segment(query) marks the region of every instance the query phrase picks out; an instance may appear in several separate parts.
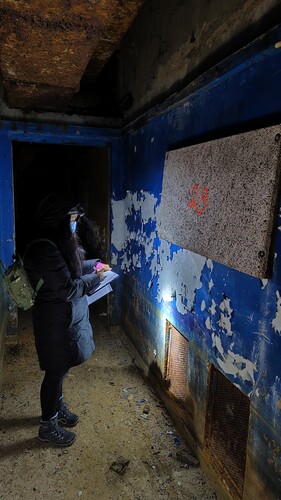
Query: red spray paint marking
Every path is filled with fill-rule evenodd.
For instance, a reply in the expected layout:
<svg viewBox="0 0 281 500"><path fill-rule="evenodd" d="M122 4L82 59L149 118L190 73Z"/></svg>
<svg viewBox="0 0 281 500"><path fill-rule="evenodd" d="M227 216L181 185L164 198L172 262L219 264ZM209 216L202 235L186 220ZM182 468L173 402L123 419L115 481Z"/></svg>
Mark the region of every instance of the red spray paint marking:
<svg viewBox="0 0 281 500"><path fill-rule="evenodd" d="M195 183L192 187L191 191L191 195L193 195L193 199L188 203L188 207L194 209L200 217L203 214L207 206L209 193L209 189L207 187L203 187L201 190L201 195L199 198L199 185ZM198 206L197 202L200 203L201 206Z"/></svg>

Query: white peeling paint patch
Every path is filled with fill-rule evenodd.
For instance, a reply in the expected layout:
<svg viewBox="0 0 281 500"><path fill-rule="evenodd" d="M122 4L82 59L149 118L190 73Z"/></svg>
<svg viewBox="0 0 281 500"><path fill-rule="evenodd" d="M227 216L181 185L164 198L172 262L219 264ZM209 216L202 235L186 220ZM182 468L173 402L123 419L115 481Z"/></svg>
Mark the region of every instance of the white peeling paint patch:
<svg viewBox="0 0 281 500"><path fill-rule="evenodd" d="M112 201L113 226L112 237L112 242L115 247L117 251L121 251L124 249L126 241L129 237L129 232L125 220L126 216L129 212L127 195L126 199L116 201Z"/></svg>
<svg viewBox="0 0 281 500"><path fill-rule="evenodd" d="M208 268L212 271L214 266L213 265L213 261L211 259L207 259L207 260L206 264Z"/></svg>
<svg viewBox="0 0 281 500"><path fill-rule="evenodd" d="M210 315L215 315L216 311L216 304L214 300L212 298L212 302L210 307L209 308L209 312L212 314Z"/></svg>
<svg viewBox="0 0 281 500"><path fill-rule="evenodd" d="M281 397L281 382L280 377L276 376L275 378L275 382L272 388L272 391L271 391L274 397L276 404L275 406L277 407L280 399Z"/></svg>
<svg viewBox="0 0 281 500"><path fill-rule="evenodd" d="M247 316L247 321L251 324L253 322L254 316L254 312L253 312Z"/></svg>
<svg viewBox="0 0 281 500"><path fill-rule="evenodd" d="M209 292L210 292L214 285L214 283L212 279L209 281L209 285L208 289L209 287Z"/></svg>
<svg viewBox="0 0 281 500"><path fill-rule="evenodd" d="M262 287L262 289L264 289L266 285L267 285L269 280L267 279L261 279Z"/></svg>
<svg viewBox="0 0 281 500"><path fill-rule="evenodd" d="M201 276L206 260L206 258L183 249L173 253L172 257L170 257L170 244L164 241L161 241L156 260L152 261L151 270L152 274L158 275L158 284L157 299L159 303L164 299L168 286L170 291L170 295L175 295L176 299L176 308L181 314L185 314L192 309L196 294L196 291L202 287Z"/></svg>
<svg viewBox="0 0 281 500"><path fill-rule="evenodd" d="M257 371L256 364L240 355L235 353L229 349L225 353L220 338L212 332L213 347L217 347L216 348L220 356L216 359L218 364L225 374L228 374L233 376L244 382L249 382L253 385L255 381L254 378L255 372Z"/></svg>
<svg viewBox="0 0 281 500"><path fill-rule="evenodd" d="M132 269L141 267L141 257L143 251L145 254L146 260L150 259L154 252L154 240L157 234L153 230L148 235L146 224L156 221L156 209L157 199L150 193L143 191L137 193L133 193L127 190L126 198L122 200L112 201L112 221L113 225L112 238L112 243L116 249L116 251L121 253L121 269L126 272ZM134 225L141 225L136 233ZM131 251L131 244L133 244L134 252ZM118 260L116 255L115 260ZM114 255L111 257L114 259Z"/></svg>
<svg viewBox="0 0 281 500"><path fill-rule="evenodd" d="M141 268L141 257L140 253L138 254L133 254L132 259L132 263L134 268Z"/></svg>
<svg viewBox="0 0 281 500"><path fill-rule="evenodd" d="M230 306L230 299L226 297L225 297L219 306L222 313L220 314L219 325L225 332L227 336L232 336L233 332L232 331L231 318L233 311L233 310Z"/></svg>
<svg viewBox="0 0 281 500"><path fill-rule="evenodd" d="M116 266L118 262L117 255L116 253L112 253L111 260L111 264L112 266Z"/></svg>
<svg viewBox="0 0 281 500"><path fill-rule="evenodd" d="M212 330L213 329L212 326L211 318L209 317L208 317L205 322L205 324L208 330Z"/></svg>
<svg viewBox="0 0 281 500"><path fill-rule="evenodd" d="M201 305L201 309L202 313L206 308L206 305L205 300L202 300Z"/></svg>
<svg viewBox="0 0 281 500"><path fill-rule="evenodd" d="M280 293L277 289L276 294L276 313L275 317L272 322L272 326L275 332L279 334L280 336L281 332L281 300Z"/></svg>

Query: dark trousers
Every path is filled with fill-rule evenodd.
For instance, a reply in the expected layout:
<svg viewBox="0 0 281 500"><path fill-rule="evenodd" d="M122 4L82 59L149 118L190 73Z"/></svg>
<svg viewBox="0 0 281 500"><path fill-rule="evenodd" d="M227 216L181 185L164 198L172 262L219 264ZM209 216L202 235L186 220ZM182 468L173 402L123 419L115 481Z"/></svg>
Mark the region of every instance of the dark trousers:
<svg viewBox="0 0 281 500"><path fill-rule="evenodd" d="M68 369L64 370L46 370L44 378L41 387L40 396L42 415L42 421L48 421L57 413L57 409L59 400L62 395L62 389L63 381L68 372Z"/></svg>

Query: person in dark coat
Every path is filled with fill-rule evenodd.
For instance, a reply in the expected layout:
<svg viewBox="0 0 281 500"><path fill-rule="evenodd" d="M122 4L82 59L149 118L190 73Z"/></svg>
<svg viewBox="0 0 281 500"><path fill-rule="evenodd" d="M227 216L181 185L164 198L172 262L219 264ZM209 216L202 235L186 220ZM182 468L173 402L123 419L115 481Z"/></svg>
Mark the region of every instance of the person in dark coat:
<svg viewBox="0 0 281 500"><path fill-rule="evenodd" d="M70 411L64 401L62 389L64 379L70 368L82 363L90 357L95 348L92 329L89 319L88 303L86 294L98 285L103 277L103 272L109 265L96 272L95 266L99 259L83 260L83 250L76 235L76 226L79 215L78 205L69 197L54 193L47 196L39 205L35 214L35 231L31 243L27 248L24 259L24 265L32 285L35 289L40 286L36 296L32 317L35 341L40 367L45 373L41 388L40 395L42 414L38 436L40 441L49 442L59 446L70 446L74 441L76 435L63 427L73 427L78 423L79 417Z"/></svg>

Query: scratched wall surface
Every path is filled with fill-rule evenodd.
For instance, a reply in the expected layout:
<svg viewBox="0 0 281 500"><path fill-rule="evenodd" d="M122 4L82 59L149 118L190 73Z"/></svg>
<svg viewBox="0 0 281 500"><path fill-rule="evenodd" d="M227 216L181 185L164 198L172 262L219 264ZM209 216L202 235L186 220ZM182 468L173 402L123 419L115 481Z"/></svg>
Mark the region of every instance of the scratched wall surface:
<svg viewBox="0 0 281 500"><path fill-rule="evenodd" d="M270 270L269 255L272 239L272 232L276 209L277 195L279 191L280 151L281 126L275 126L232 136L180 149L167 153L165 162L161 201L159 213L159 234L161 238L233 268L260 278L267 278Z"/></svg>

